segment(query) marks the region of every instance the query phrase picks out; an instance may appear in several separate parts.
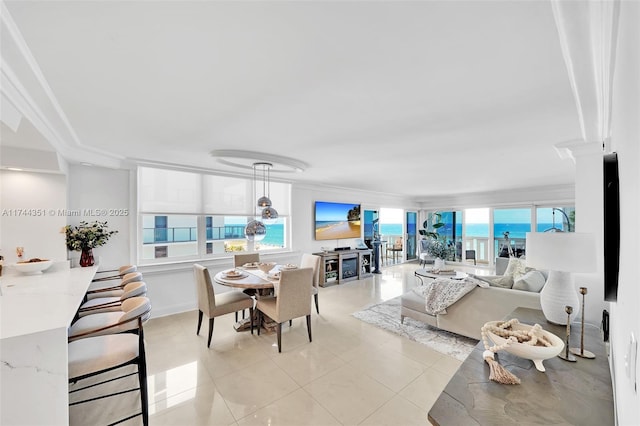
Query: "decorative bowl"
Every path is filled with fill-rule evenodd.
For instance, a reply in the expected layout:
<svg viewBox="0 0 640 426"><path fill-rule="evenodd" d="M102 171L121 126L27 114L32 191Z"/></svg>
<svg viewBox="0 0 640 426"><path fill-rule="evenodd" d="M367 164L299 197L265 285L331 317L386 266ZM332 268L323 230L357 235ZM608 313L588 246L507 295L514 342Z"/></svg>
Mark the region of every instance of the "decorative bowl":
<svg viewBox="0 0 640 426"><path fill-rule="evenodd" d="M266 274L273 269L276 265L276 263L274 262L262 262L264 263L259 263L258 266L259 269Z"/></svg>
<svg viewBox="0 0 640 426"><path fill-rule="evenodd" d="M32 259L29 261L19 262L14 265L15 269L19 272L25 275L32 275L41 274L45 270L49 268L53 263L51 260L41 259Z"/></svg>
<svg viewBox="0 0 640 426"><path fill-rule="evenodd" d="M537 370L542 372L546 371L541 361L557 356L564 348L564 341L554 334L542 329L541 333L551 342L552 346L533 346L522 343L512 343L503 350L519 357L532 360ZM486 335L497 345L501 345L505 343L506 339L496 335L489 331ZM528 331L534 326L518 323L512 326L512 330L519 330ZM491 326L495 326L503 321L492 321L485 324Z"/></svg>

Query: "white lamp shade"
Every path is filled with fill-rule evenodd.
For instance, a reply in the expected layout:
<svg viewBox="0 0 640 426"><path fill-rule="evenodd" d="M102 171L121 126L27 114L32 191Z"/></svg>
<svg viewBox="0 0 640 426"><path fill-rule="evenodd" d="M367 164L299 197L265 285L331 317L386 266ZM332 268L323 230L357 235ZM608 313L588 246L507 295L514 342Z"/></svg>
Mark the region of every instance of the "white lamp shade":
<svg viewBox="0 0 640 426"><path fill-rule="evenodd" d="M594 235L590 233L574 233L570 232L564 233L558 232L554 233L526 233L526 260L527 266L539 269L555 271L588 273L597 271L596 258L596 248Z"/></svg>
<svg viewBox="0 0 640 426"><path fill-rule="evenodd" d="M596 272L596 254L595 239L592 233L526 233L526 258L527 266L550 271L548 280L540 293L540 301L543 312L548 321L557 324L565 324L568 316L571 322L576 318L580 310L580 305L572 274L574 272ZM573 310L572 314L568 315L565 310L565 306L571 306Z"/></svg>

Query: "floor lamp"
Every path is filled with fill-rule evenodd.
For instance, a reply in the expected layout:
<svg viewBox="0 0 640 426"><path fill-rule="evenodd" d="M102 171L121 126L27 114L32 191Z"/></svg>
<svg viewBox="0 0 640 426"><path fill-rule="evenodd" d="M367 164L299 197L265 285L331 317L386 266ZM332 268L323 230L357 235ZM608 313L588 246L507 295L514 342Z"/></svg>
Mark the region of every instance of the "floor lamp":
<svg viewBox="0 0 640 426"><path fill-rule="evenodd" d="M573 321L580 311L580 304L572 273L578 272L583 273L596 272L596 248L594 235L589 233L561 232L550 232L546 233L526 233L526 260L527 266L542 270L549 270L549 276L545 285L540 293L540 301L543 313L549 322L562 325L566 324L567 318L566 306L572 306L570 320Z"/></svg>

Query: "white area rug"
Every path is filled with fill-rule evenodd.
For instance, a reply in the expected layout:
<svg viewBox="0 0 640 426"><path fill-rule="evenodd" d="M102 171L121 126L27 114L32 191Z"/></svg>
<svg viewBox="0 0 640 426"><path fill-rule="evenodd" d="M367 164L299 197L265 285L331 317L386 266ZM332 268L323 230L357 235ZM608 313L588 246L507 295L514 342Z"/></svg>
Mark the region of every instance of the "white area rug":
<svg viewBox="0 0 640 426"><path fill-rule="evenodd" d="M432 349L444 354L454 357L463 362L478 342L477 340L458 335L447 331L441 330L410 318L405 318L404 324L400 324L400 296L385 302L369 306L363 310L352 314L356 318L381 328L406 337L412 340L428 346Z"/></svg>

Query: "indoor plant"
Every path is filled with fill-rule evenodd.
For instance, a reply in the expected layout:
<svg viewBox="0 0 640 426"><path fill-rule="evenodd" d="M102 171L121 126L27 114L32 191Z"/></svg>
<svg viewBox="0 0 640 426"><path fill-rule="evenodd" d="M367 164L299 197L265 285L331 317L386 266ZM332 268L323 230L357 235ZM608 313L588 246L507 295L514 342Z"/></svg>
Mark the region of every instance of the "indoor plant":
<svg viewBox="0 0 640 426"><path fill-rule="evenodd" d="M444 265L444 260L451 257L453 253L453 247L446 242L443 238L430 238L427 243L426 249L427 253L435 258L434 267L436 269L443 269Z"/></svg>
<svg viewBox="0 0 640 426"><path fill-rule="evenodd" d="M79 225L75 226L68 225L64 228L66 236L66 244L68 249L74 251L81 251L80 266L92 266L94 262L92 249L106 244L110 237L119 231L108 231L107 221L103 222L96 221L90 224L82 220Z"/></svg>

